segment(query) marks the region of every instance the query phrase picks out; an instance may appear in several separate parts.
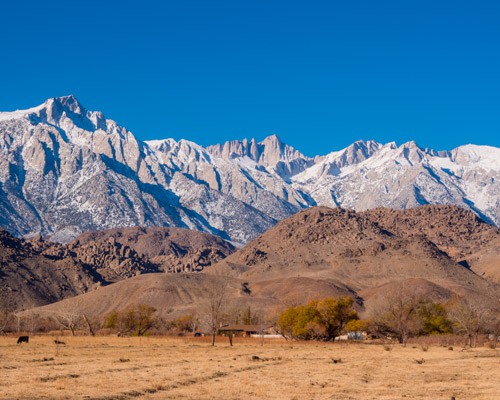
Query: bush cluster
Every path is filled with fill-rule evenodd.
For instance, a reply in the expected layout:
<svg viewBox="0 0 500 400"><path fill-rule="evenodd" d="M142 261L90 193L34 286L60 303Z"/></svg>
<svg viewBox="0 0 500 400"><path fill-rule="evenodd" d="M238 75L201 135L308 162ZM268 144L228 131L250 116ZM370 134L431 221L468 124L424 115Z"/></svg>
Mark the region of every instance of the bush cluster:
<svg viewBox="0 0 500 400"><path fill-rule="evenodd" d="M306 304L286 309L279 317L278 323L280 331L287 337L298 339L334 340L336 336L339 336L347 324L351 321L358 320L358 314L353 308L353 299L348 296L343 298L327 298L320 300L313 300Z"/></svg>

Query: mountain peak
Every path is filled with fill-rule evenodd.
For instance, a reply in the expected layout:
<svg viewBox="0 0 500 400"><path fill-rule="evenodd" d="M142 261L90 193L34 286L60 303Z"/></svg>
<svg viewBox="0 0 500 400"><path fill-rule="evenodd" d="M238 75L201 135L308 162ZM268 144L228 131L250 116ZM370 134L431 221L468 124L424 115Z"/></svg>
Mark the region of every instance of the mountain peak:
<svg viewBox="0 0 500 400"><path fill-rule="evenodd" d="M403 143L401 147L404 148L411 149L415 149L422 150L414 140L413 140Z"/></svg>
<svg viewBox="0 0 500 400"><path fill-rule="evenodd" d="M272 134L263 139L260 143L264 144L268 143L272 143L283 144L283 143L277 134Z"/></svg>
<svg viewBox="0 0 500 400"><path fill-rule="evenodd" d="M63 96L55 97L52 99L62 102L77 102L78 104L78 100L75 95L71 94Z"/></svg>
<svg viewBox="0 0 500 400"><path fill-rule="evenodd" d="M58 106L65 111L69 111L73 113L83 115L86 111L85 109L73 94L65 96L52 98L46 101L45 104L47 107L51 107Z"/></svg>
<svg viewBox="0 0 500 400"><path fill-rule="evenodd" d="M261 141L257 143L255 139L248 140L248 139L229 141L225 143L207 147L208 152L217 157L232 159L246 156L267 166L272 166L281 160L287 160L299 158L306 158L292 147L282 142L278 135L274 134L265 138Z"/></svg>
<svg viewBox="0 0 500 400"><path fill-rule="evenodd" d="M383 145L373 140L357 140L345 149L345 151L360 151L364 153L370 154L376 151L382 149Z"/></svg>
<svg viewBox="0 0 500 400"><path fill-rule="evenodd" d="M74 114L82 115L86 114L86 110L76 98L74 95L66 95L68 96L56 97L47 99L46 101L38 106L27 109L8 112L0 112L0 121L23 118L27 116L35 115L42 118L42 120L50 116L60 117L60 116L64 110L66 113L70 112Z"/></svg>

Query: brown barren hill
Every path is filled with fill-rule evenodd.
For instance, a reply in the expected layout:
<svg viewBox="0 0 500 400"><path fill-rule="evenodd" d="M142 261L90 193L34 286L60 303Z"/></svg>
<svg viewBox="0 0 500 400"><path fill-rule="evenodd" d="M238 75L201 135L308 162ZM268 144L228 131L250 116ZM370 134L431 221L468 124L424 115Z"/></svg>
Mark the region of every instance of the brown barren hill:
<svg viewBox="0 0 500 400"><path fill-rule="evenodd" d="M191 274L147 274L138 276L112 284L101 289L38 308L33 311L40 315L55 315L59 313L70 312L76 314L84 314L95 317L101 317L112 311L121 310L140 304L148 304L157 309L159 315L167 319L189 314L205 317L208 313L205 309L209 307L210 301L209 292L219 277L203 273ZM271 309L274 304L270 299L255 298L244 292L239 279L227 277L227 290L225 311L242 309L251 303L253 309Z"/></svg>
<svg viewBox="0 0 500 400"><path fill-rule="evenodd" d="M448 297L454 294L480 297L499 288L489 280L479 276L463 265L456 262L441 248L431 240L431 235L423 235L417 231L405 230L404 226L398 226L399 219L395 218L389 223L381 223L375 213L316 207L308 209L282 221L218 265L220 269L228 268L238 272L241 278L249 282L249 287L258 294L273 282L275 292L286 293L301 291L299 281L316 280L320 288L326 281L335 286L367 298L391 282L406 282L407 290L413 290L418 286L433 288L430 292L435 297ZM474 245L472 234L468 245L471 250L480 247L482 242L494 241L498 230L480 226L476 228L480 237ZM439 222L441 211L437 209L433 217L437 227L449 225ZM415 218L419 210L409 210L410 217ZM444 218L449 218L452 210L447 210ZM448 232L448 241L454 240L453 236ZM401 211L400 217L405 217L405 211ZM440 237L436 227L435 236ZM434 206L428 206L426 212ZM496 271L500 268L496 263ZM460 209L454 208L460 214Z"/></svg>
<svg viewBox="0 0 500 400"><path fill-rule="evenodd" d="M405 210L386 209L382 208L370 210L363 212L367 217L377 222L379 226L401 237L410 237L416 235L420 235L431 241L455 261L469 267L478 274L483 274L500 284L500 229L485 222L469 210L450 205L427 205L421 207Z"/></svg>

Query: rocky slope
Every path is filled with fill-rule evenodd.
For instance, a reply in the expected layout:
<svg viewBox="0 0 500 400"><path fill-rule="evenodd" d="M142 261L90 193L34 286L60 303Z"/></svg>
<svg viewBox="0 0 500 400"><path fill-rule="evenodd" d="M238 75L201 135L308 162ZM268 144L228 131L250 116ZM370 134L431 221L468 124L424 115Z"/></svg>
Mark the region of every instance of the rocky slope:
<svg viewBox="0 0 500 400"><path fill-rule="evenodd" d="M330 277L337 276L344 281L348 280L352 288L356 289L355 281L359 280L364 287L379 285L378 276L384 281L387 277L415 277L413 273L423 277L430 277L445 267L459 276L463 273L469 275L469 269L456 262L446 252L446 246L437 244L430 239L434 236L440 237L441 243L453 242L457 236L453 229L444 229L451 215L462 214L462 209L452 208L441 210L435 206L428 206L399 212L399 218L392 220L383 218L384 212L389 215L397 212L390 210L377 210L358 213L350 210L334 209L324 207L310 208L283 221L222 262L237 269L243 276L257 280L271 277L308 276L320 276L325 274ZM485 244L495 243L500 235L499 230L479 221L475 229L485 233L476 238L467 220L460 220L460 225L455 231L469 230L469 248L477 249ZM410 222L419 218L418 214L432 215L435 225L434 229L428 228L428 235L421 234L416 224ZM500 248L493 246L486 249L500 259ZM403 229L406 222L414 226L413 231ZM477 220L473 214L465 213L472 221ZM429 269L428 273L424 273L424 269Z"/></svg>
<svg viewBox="0 0 500 400"><path fill-rule="evenodd" d="M445 206L437 205L419 207L407 210L381 209L369 210L363 213L383 228L388 230L401 237L408 238L416 236L421 236L435 244L439 249L447 254L450 258L480 275L484 275L495 282L500 283L500 229L485 223L473 213L462 208L454 206Z"/></svg>
<svg viewBox="0 0 500 400"><path fill-rule="evenodd" d="M145 259L159 271L175 273L184 272L201 272L205 268L210 266L223 259L235 251L235 247L229 243L215 236L200 232L177 228L132 227L134 228L120 228L109 230L84 233L67 246L73 249L83 249L103 243L109 243L119 249L130 249L134 254L138 254ZM120 250L124 257L130 261L131 257L124 254L126 250ZM103 266L110 263L102 262Z"/></svg>
<svg viewBox="0 0 500 400"><path fill-rule="evenodd" d="M0 226L17 236L42 234L61 242L71 241L81 232L131 226L168 226L194 229L207 232L241 243L245 243L271 227L278 221L310 206L319 205L364 210L379 207L405 209L424 204L453 204L472 210L486 221L498 225L500 221L500 148L468 145L446 152L423 149L411 142L398 146L393 143L383 145L372 141L355 143L343 150L312 158L281 142L277 136L271 136L260 142L253 140L234 141L205 148L189 141L169 139L143 142L135 138L133 134L99 112L86 110L73 95L48 100L40 106L27 110L0 113Z"/></svg>

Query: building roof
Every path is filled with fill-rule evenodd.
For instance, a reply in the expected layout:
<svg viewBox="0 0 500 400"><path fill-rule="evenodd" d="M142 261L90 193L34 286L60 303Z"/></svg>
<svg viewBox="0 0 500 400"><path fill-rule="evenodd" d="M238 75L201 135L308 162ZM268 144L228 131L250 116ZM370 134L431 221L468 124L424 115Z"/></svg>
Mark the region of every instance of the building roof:
<svg viewBox="0 0 500 400"><path fill-rule="evenodd" d="M261 324L251 325L236 324L232 325L222 326L219 330L224 331L232 331L251 332L259 332L267 330L270 327L267 325L259 325Z"/></svg>

